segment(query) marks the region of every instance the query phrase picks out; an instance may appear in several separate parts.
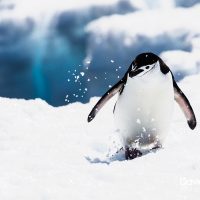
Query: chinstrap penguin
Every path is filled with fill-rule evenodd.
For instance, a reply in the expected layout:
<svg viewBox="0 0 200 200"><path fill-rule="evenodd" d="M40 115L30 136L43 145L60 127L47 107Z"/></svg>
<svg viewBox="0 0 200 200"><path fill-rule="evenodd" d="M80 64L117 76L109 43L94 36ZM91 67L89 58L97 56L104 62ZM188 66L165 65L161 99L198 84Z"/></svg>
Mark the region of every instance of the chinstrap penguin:
<svg viewBox="0 0 200 200"><path fill-rule="evenodd" d="M104 94L91 111L88 117L88 122L92 121L100 109L104 106L107 101L117 93L119 94L118 98L113 110L116 127L120 134L125 151L125 159L132 159L142 155L142 151L161 147L168 131L170 123L172 117L174 100L178 103L184 114L187 120L188 125L193 130L196 126L196 119L192 108L187 98L178 86L171 71L161 58L152 53L142 53L137 56L128 69L123 78Z"/></svg>

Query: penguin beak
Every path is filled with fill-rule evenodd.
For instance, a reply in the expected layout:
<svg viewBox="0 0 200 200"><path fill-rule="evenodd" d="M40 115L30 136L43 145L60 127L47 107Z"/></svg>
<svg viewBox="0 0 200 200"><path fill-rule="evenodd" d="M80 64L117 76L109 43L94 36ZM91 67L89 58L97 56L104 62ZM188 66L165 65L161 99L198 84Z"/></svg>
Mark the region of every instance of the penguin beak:
<svg viewBox="0 0 200 200"><path fill-rule="evenodd" d="M135 69L129 72L129 77L133 78L134 77L138 75L139 74L145 70L142 69Z"/></svg>

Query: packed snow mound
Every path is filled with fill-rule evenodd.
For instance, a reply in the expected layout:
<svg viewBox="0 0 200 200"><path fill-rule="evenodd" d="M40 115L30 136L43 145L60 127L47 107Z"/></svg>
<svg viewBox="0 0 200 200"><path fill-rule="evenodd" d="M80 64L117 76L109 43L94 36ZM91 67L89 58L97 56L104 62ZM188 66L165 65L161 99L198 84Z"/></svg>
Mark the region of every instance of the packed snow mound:
<svg viewBox="0 0 200 200"><path fill-rule="evenodd" d="M95 6L110 6L115 4L119 2L119 0L102 1L88 0L84 1L84 2L80 0L72 1L74 0L60 1L53 0L51 1L45 0L41 0L40 2L32 0L28 1L24 0L3 0L0 5L1 5L2 9L10 10L14 11L12 15L16 17L29 17L27 16L37 17L39 13L40 16L45 14L58 12L59 13L60 11L69 10L84 9L88 7ZM129 2L129 0L124 1Z"/></svg>
<svg viewBox="0 0 200 200"><path fill-rule="evenodd" d="M69 199L73 200L104 199L113 200L134 198L144 200L148 199L157 200L174 199L178 200L189 199L197 199L200 194L199 188L200 184L199 169L200 171L200 161L199 157L200 145L199 124L194 131L190 130L183 115L178 107L176 107L172 126L166 142L163 149L145 155L139 158L129 161L125 161L122 155L113 159L113 155L120 146L120 142L114 128L112 115L112 111L115 99L113 99L107 104L90 124L86 122L88 114L99 98L94 98L87 104L76 103L61 107L55 108L40 100L23 100L0 98L0 181L1 190L0 195L0 199L7 200L33 200L37 199L60 200ZM195 111L198 122L200 118L199 106L200 96L198 87L200 80L200 75L188 77L181 82L180 86L188 98Z"/></svg>
<svg viewBox="0 0 200 200"><path fill-rule="evenodd" d="M179 80L188 75L200 73L200 59L199 55L200 51L187 52L185 51L178 50L175 50L171 51L166 51L163 53L161 55L162 58L172 70L175 75L176 75L176 79Z"/></svg>

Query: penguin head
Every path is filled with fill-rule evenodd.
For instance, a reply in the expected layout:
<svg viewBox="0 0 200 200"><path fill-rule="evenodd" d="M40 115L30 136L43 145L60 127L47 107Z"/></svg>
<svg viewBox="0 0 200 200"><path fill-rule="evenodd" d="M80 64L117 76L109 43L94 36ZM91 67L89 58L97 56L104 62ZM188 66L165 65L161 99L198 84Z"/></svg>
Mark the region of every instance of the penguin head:
<svg viewBox="0 0 200 200"><path fill-rule="evenodd" d="M165 74L169 71L169 69L166 65L162 60L161 58L160 58L156 55L152 53L146 52L148 53L143 53L138 55L132 63L129 69L129 77L136 77L134 76L140 77L144 75L158 67L159 67L162 73Z"/></svg>

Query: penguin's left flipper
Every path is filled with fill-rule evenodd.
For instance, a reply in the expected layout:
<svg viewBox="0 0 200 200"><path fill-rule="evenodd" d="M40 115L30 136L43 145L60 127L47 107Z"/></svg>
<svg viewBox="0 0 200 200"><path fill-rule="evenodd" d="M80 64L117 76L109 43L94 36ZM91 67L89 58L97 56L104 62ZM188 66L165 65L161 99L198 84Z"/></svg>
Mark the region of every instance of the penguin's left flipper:
<svg viewBox="0 0 200 200"><path fill-rule="evenodd" d="M183 112L187 120L187 122L190 128L193 129L196 127L196 118L193 110L187 98L181 90L176 83L174 79L173 79L174 95L176 101L179 105Z"/></svg>
<svg viewBox="0 0 200 200"><path fill-rule="evenodd" d="M89 122L93 120L98 112L105 104L109 99L113 97L116 93L121 91L122 90L124 86L124 82L123 79L121 80L117 83L102 96L102 97L93 108L89 115L88 116L88 120L87 118L88 122Z"/></svg>

